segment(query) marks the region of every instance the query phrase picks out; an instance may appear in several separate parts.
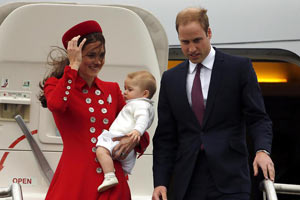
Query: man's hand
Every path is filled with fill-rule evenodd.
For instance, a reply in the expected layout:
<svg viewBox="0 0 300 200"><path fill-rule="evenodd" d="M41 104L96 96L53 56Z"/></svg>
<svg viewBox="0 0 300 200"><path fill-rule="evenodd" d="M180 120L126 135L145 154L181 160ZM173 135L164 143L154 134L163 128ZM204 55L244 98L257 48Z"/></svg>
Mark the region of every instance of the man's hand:
<svg viewBox="0 0 300 200"><path fill-rule="evenodd" d="M272 181L276 180L275 179L275 172L274 165L271 159L267 153L263 152L257 152L253 163L254 175L255 176L259 175L258 174L258 167L260 167L262 169L263 173L265 179L269 179Z"/></svg>
<svg viewBox="0 0 300 200"><path fill-rule="evenodd" d="M130 151L131 151L137 146L138 142L134 141L131 137L127 136L121 136L123 137L118 137L111 139L114 141L120 141L120 143L114 147L113 151L112 152L113 159L122 160L124 160L126 158Z"/></svg>
<svg viewBox="0 0 300 200"><path fill-rule="evenodd" d="M153 200L167 200L167 188L164 186L159 186L155 187L153 192L152 199Z"/></svg>

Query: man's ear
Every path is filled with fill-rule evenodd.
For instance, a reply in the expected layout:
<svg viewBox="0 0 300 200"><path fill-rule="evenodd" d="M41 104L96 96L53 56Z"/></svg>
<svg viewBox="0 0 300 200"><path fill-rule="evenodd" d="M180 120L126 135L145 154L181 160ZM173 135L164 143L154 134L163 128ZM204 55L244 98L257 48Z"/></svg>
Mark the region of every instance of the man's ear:
<svg viewBox="0 0 300 200"><path fill-rule="evenodd" d="M210 27L208 27L207 35L210 40L212 37L212 32Z"/></svg>
<svg viewBox="0 0 300 200"><path fill-rule="evenodd" d="M143 95L144 98L148 98L150 94L149 90L144 90Z"/></svg>

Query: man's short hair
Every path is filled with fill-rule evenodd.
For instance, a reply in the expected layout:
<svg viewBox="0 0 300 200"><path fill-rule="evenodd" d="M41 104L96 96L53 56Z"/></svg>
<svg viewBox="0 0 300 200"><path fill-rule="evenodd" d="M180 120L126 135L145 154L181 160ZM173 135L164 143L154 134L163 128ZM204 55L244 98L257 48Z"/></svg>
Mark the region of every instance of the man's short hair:
<svg viewBox="0 0 300 200"><path fill-rule="evenodd" d="M195 22L194 21L198 22L203 29L206 33L208 32L209 24L209 20L207 14L207 10L203 8L186 8L178 13L176 19L176 29L178 33L178 30L180 25L185 25L191 22Z"/></svg>

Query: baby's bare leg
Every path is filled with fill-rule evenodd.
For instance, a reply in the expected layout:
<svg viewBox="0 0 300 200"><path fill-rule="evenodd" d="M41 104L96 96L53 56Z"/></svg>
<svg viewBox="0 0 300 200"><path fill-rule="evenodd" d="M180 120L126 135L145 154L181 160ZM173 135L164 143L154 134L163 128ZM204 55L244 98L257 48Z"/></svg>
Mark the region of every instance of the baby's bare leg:
<svg viewBox="0 0 300 200"><path fill-rule="evenodd" d="M102 169L104 173L105 174L109 172L114 172L114 166L112 158L109 151L105 148L100 146L98 148L97 146L96 155L98 160L101 165Z"/></svg>
<svg viewBox="0 0 300 200"><path fill-rule="evenodd" d="M96 151L96 155L98 160L101 165L102 169L104 173L104 179L102 183L98 187L98 192L102 192L107 190L112 187L118 184L118 180L115 175L115 171L112 158L110 153L106 148L99 146Z"/></svg>

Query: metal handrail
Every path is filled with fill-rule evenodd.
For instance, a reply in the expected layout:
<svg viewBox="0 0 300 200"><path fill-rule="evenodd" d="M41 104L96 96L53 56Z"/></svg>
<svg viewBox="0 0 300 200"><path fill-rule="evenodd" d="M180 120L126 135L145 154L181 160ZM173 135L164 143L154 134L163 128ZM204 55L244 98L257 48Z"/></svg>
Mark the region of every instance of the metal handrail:
<svg viewBox="0 0 300 200"><path fill-rule="evenodd" d="M12 200L23 200L22 190L20 184L16 183L13 183L10 187L6 188L0 188L0 198L11 197L12 197Z"/></svg>
<svg viewBox="0 0 300 200"><path fill-rule="evenodd" d="M34 155L36 158L38 162L38 163L47 179L49 184L50 184L53 177L54 173L52 169L49 164L40 148L37 143L34 139L25 123L23 119L20 115L16 115L18 116L15 116L15 119L21 129L26 137Z"/></svg>
<svg viewBox="0 0 300 200"><path fill-rule="evenodd" d="M300 185L289 184L273 183L272 181L268 180L263 180L261 183L261 190L263 191L264 199L265 200L278 200L276 192L277 193L283 194L300 195Z"/></svg>
<svg viewBox="0 0 300 200"><path fill-rule="evenodd" d="M278 200L276 192L274 185L274 183L270 180L263 180L260 187L263 192L263 196L264 200Z"/></svg>
<svg viewBox="0 0 300 200"><path fill-rule="evenodd" d="M277 193L286 194L300 195L300 185L286 184L284 184L274 183L274 186Z"/></svg>

